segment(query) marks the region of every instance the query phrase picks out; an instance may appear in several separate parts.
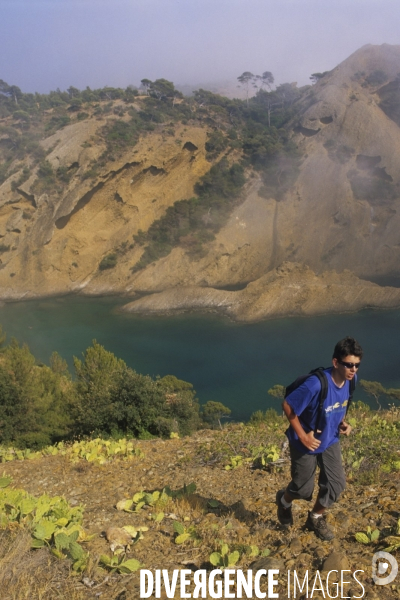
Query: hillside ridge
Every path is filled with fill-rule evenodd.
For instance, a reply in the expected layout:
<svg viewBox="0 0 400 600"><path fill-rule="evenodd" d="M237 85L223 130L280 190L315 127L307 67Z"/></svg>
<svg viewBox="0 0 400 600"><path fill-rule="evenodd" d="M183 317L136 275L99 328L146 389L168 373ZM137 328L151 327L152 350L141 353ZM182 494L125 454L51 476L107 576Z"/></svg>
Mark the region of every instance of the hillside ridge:
<svg viewBox="0 0 400 600"><path fill-rule="evenodd" d="M181 304L187 309L198 309L198 301L189 302L185 288L197 288L199 299L214 288L211 308L215 308L222 290L237 289L234 303L243 305L230 316L249 320L282 315L266 306L270 302L285 306L288 314L296 314L296 299L284 300L289 285L305 285L303 292L310 302L305 315L342 310L353 310L368 306L385 307L399 306L396 290L373 288L342 275L346 269L362 280L399 275L400 126L398 76L400 69L400 45L363 46L330 72L315 75L315 84L298 90L295 84L284 84L269 92L262 89L249 101L229 100L202 90L186 99L163 79L152 83L146 96L131 92L103 91L96 104L87 91L79 94L73 88L52 107L35 115L13 105L12 95L8 99L8 113L0 121L0 150L7 162L0 187L0 271L1 299L8 301L74 292L91 295L120 294L134 300L137 293L164 293L164 311ZM261 300L268 279L285 263L299 264L336 289L330 302L314 297L305 282L283 280L281 290ZM248 183L233 190L220 179L233 166L241 167ZM263 308L255 311L247 300L250 290L257 290ZM365 299L352 297L352 289L365 285ZM135 310L160 301L155 299L137 302ZM35 143L29 140L29 127L38 131ZM24 159L22 150L11 150L24 143L29 151ZM339 292L335 273L343 276ZM340 295L348 281L344 304Z"/></svg>

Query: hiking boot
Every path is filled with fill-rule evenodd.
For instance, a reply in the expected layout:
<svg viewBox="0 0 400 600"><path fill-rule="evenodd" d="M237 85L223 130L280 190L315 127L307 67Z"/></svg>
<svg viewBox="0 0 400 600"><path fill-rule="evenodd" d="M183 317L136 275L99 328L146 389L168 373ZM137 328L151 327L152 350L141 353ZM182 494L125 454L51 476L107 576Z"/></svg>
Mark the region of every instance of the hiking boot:
<svg viewBox="0 0 400 600"><path fill-rule="evenodd" d="M319 518L313 517L311 511L309 511L307 520L304 526L307 530L314 531L317 537L324 541L331 541L334 537L334 533L326 522L324 516L318 517Z"/></svg>
<svg viewBox="0 0 400 600"><path fill-rule="evenodd" d="M292 510L291 508L286 508L281 504L281 499L285 492L285 490L280 490L276 493L277 515L278 519L281 524L285 527L289 527L289 526L293 525L293 521Z"/></svg>

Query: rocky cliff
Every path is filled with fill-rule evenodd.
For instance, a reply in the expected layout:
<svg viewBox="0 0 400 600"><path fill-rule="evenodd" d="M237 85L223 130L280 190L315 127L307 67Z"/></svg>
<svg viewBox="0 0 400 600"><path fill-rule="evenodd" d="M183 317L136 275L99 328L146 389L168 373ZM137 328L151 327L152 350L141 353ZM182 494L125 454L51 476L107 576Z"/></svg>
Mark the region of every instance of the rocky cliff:
<svg viewBox="0 0 400 600"><path fill-rule="evenodd" d="M54 169L63 167L74 173L62 195L34 192L35 171L23 185L10 184L18 179L18 170L0 186L0 231L2 247L0 276L1 296L4 300L81 291L87 294L113 294L162 293L130 303L129 310L159 310L221 307L234 317L246 320L286 314L305 314L358 309L364 306L400 306L399 291L373 286L360 279L399 274L400 254L400 121L398 113L400 46L366 46L361 48L331 72L320 75L316 84L306 89L294 106L293 115L284 128L300 158L296 176L283 193L274 194L257 171L247 170L248 181L241 200L213 240L205 244L201 255L194 257L181 246L136 273L132 268L140 259L144 248L133 242L133 235L146 230L177 201L193 196L195 182L210 169L205 147L212 128L205 121L175 125L172 138L161 127L143 137L132 149L102 167L96 179L84 179L84 174L105 150L97 133L106 120L91 118L71 124L41 142ZM118 260L112 269L99 270L100 262L111 252L118 252ZM286 262L296 266L284 267L284 277L278 269Z"/></svg>
<svg viewBox="0 0 400 600"><path fill-rule="evenodd" d="M294 184L280 201L272 197L262 199L257 193L257 181L251 186L246 199L220 233L208 256L191 268L189 276L185 255L177 251L159 265L155 265L137 277L136 286L142 291L188 283L188 276L193 283L214 286L245 283L263 275L286 260L307 264L317 273L332 269L340 271L347 268L362 277L399 272L400 233L398 211L400 195L400 126L386 114L380 105L379 89L367 83L368 75L379 71L394 79L400 68L400 47L385 46L368 46L361 49L318 82L301 101L300 115L290 125L291 135L303 158L298 177Z"/></svg>
<svg viewBox="0 0 400 600"><path fill-rule="evenodd" d="M121 293L131 285L132 274L130 268L142 251L134 247L133 236L164 214L166 209L177 200L193 195L193 184L211 168L205 157L206 130L199 127L176 127L176 137L165 138L162 133L154 133L142 138L133 150L126 152L116 161L106 164L94 181L82 177L92 163L98 159L104 150L104 146L95 135L105 121L92 119L69 125L42 142L45 149L52 149L46 158L55 170L60 167L74 171L74 175L62 195L47 192L35 194L30 191L38 173L35 171L27 182L13 190L8 179L0 188L0 231L2 245L9 250L1 254L2 261L0 274L1 296L5 299L16 299L83 290L87 293ZM117 267L104 273L97 268L102 259L115 249L121 249L121 258ZM18 171L10 180L17 179ZM94 138L97 143L87 143Z"/></svg>

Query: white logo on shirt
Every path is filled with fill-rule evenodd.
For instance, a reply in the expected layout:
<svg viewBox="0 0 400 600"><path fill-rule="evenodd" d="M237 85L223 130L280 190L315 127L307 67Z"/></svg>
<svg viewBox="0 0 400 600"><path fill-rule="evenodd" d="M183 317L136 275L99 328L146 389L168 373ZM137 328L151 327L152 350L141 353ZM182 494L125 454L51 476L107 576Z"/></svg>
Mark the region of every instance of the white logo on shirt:
<svg viewBox="0 0 400 600"><path fill-rule="evenodd" d="M343 407L347 405L348 401L349 400L345 400L342 404L339 402L337 402L333 405L328 406L325 410L326 413L332 412L332 411L341 407L341 406Z"/></svg>

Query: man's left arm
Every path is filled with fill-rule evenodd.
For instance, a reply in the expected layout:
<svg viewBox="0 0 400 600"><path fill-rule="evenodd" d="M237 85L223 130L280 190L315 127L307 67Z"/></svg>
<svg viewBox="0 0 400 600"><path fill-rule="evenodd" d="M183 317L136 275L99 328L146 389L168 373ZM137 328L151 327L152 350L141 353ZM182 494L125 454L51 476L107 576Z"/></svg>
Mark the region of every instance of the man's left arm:
<svg viewBox="0 0 400 600"><path fill-rule="evenodd" d="M339 430L341 434L343 434L347 436L349 436L352 430L352 426L343 419L340 424L339 426Z"/></svg>

